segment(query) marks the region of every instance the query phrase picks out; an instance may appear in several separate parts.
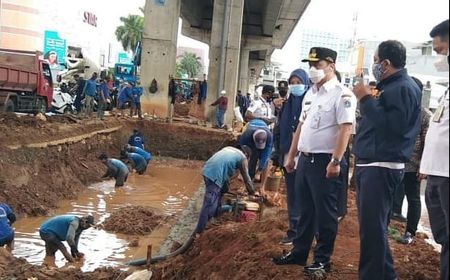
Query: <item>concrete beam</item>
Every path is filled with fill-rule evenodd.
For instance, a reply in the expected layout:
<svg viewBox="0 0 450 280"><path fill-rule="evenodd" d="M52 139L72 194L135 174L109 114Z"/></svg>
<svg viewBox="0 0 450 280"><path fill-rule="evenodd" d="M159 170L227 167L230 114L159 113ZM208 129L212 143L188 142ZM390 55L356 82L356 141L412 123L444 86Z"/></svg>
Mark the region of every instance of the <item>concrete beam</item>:
<svg viewBox="0 0 450 280"><path fill-rule="evenodd" d="M282 6L278 20L276 21L275 28L273 35L273 47L282 49L291 35L300 19L303 15L312 0L283 0Z"/></svg>
<svg viewBox="0 0 450 280"><path fill-rule="evenodd" d="M271 0L267 2L264 13L263 18L263 34L265 35L272 36L275 30L275 26L280 14L282 5L283 4L283 0Z"/></svg>
<svg viewBox="0 0 450 280"><path fill-rule="evenodd" d="M192 26L188 21L183 18L182 30L181 32L183 35L188 37L206 44L210 44L211 38L211 31L206 30L204 29L193 27Z"/></svg>
<svg viewBox="0 0 450 280"><path fill-rule="evenodd" d="M169 76L175 74L177 43L179 20L180 14L181 0L166 1L163 6L156 5L155 1L147 0L145 8L144 30L143 34L142 43L141 76L141 84L145 91L142 100L142 107L143 111L151 114L155 114L160 117L167 117L169 113L169 101L168 92ZM153 94L149 92L149 88L154 78L158 83L158 91Z"/></svg>

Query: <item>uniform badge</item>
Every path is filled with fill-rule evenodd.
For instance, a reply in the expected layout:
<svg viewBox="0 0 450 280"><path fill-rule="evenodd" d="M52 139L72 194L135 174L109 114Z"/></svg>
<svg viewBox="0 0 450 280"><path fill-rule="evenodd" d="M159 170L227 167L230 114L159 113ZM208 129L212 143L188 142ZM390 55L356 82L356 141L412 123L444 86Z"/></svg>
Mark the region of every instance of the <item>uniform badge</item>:
<svg viewBox="0 0 450 280"><path fill-rule="evenodd" d="M345 99L344 102L344 107L347 108L351 108L352 107L352 103L350 99Z"/></svg>

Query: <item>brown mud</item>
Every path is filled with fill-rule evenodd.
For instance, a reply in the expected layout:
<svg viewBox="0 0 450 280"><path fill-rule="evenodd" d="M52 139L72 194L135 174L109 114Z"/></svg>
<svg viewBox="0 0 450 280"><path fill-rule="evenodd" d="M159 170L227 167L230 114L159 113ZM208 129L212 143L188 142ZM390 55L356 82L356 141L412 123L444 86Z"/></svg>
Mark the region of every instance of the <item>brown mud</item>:
<svg viewBox="0 0 450 280"><path fill-rule="evenodd" d="M136 206L126 207L122 208L117 211L112 213L110 217L106 219L102 226L106 230L110 232L119 233L130 235L147 235L153 232L153 230L159 226L163 223L167 222L168 216L159 215L155 213L155 209L148 207Z"/></svg>
<svg viewBox="0 0 450 280"><path fill-rule="evenodd" d="M11 254L4 249L0 247L0 279L29 280L41 279L50 280L62 280L60 279L69 280L123 280L131 273L112 268L101 268L92 272L84 273L78 268L74 267L68 267L57 269L44 266L36 266L29 264L26 260L13 257Z"/></svg>
<svg viewBox="0 0 450 280"><path fill-rule="evenodd" d="M271 262L271 258L291 249L278 243L284 236L287 229L287 211L272 207L271 211L266 211L263 220L247 223L236 223L230 215L209 226L207 231L195 240L194 245L185 255L179 256L167 262L157 265L154 270L154 279L168 279L175 280L180 279L225 280L232 279L247 280L256 279L260 280L279 279L309 279L303 275L301 266L276 266ZM394 240L390 240L399 279L424 280L439 279L439 256L425 240L419 237L412 245L408 246L397 244ZM355 201L355 194L351 192L349 214L340 225L333 258L333 270L327 279L351 280L358 279L359 241L357 215Z"/></svg>

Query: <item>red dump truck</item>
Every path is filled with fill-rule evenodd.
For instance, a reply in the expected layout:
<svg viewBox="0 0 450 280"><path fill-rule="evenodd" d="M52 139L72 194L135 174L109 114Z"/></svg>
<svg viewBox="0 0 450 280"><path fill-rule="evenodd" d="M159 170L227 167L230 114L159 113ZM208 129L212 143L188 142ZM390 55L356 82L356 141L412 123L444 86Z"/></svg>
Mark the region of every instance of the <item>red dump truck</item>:
<svg viewBox="0 0 450 280"><path fill-rule="evenodd" d="M17 50L0 49L0 111L13 112L35 113L39 112L44 113L51 108L51 104L53 99L53 82L49 64L40 58L41 54L38 52L16 51Z"/></svg>

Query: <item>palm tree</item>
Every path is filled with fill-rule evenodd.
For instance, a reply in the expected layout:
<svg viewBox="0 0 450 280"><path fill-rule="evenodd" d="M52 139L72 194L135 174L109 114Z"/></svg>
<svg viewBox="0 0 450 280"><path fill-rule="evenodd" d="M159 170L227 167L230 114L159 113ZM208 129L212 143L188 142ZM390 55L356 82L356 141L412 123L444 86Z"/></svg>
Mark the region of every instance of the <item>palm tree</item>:
<svg viewBox="0 0 450 280"><path fill-rule="evenodd" d="M177 67L180 72L183 73L188 74L190 78L193 78L197 76L197 75L200 71L202 67L201 58L196 55L196 54L187 52L182 55L178 57L180 59Z"/></svg>
<svg viewBox="0 0 450 280"><path fill-rule="evenodd" d="M138 42L141 41L143 32L144 24L144 17L137 15L130 15L127 17L121 17L120 19L123 24L117 28L115 34L118 41L121 42L123 47L125 51L130 51L135 52Z"/></svg>

